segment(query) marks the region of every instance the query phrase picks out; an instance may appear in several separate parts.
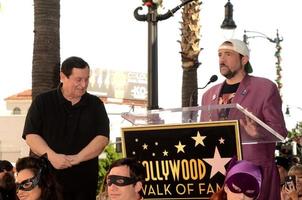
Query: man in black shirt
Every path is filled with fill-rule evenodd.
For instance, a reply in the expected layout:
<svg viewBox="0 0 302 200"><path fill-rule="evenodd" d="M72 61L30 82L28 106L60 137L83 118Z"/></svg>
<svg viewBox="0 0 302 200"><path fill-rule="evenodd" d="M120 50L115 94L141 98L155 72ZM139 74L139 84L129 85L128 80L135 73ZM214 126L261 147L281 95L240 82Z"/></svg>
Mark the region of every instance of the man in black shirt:
<svg viewBox="0 0 302 200"><path fill-rule="evenodd" d="M86 92L88 86L89 74L90 71L89 66L84 60L78 57L70 57L63 62L61 67L60 78L61 84L55 89L39 95L33 101L27 115L22 138L23 137L33 153L39 156L47 153L48 158L55 170L56 175L63 189L64 200L95 200L98 174L98 156L103 150L108 143L109 137L109 120L103 102L97 97Z"/></svg>

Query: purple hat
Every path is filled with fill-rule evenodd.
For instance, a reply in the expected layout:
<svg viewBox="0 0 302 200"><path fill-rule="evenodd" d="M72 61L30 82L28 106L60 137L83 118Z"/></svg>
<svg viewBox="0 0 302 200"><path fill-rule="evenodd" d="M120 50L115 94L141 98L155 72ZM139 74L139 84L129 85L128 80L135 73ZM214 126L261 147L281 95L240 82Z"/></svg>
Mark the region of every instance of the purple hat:
<svg viewBox="0 0 302 200"><path fill-rule="evenodd" d="M225 179L225 183L231 191L237 193L241 193L241 192L232 190L232 185L234 184L238 187L240 187L243 193L248 196L253 197L258 197L260 193L261 187L262 177L260 167L248 161L243 160L236 162L232 167L232 162L230 163L230 167L231 167L228 172ZM254 190L254 192L250 194L249 193L245 193L245 191L249 191L250 190Z"/></svg>

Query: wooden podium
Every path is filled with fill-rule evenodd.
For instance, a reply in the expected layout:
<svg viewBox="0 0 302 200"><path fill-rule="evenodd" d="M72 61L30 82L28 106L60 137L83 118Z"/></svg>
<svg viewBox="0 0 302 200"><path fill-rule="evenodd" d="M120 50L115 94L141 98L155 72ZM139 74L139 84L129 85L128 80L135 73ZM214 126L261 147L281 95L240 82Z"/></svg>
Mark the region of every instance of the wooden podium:
<svg viewBox="0 0 302 200"><path fill-rule="evenodd" d="M284 139L281 135L276 132L243 108L237 104L231 104L227 105L222 105L179 108L147 111L143 113L123 113L122 116L134 125L122 128L122 144L124 157L134 157L142 163L146 170L146 181L143 189L144 199L169 200L192 199L209 199L212 194L221 188L225 177L225 173L229 162L233 156L237 156L239 160L242 159L241 145L263 142L276 142ZM245 117L249 117L257 123L262 135L261 139L250 137L240 125L240 119L244 119ZM223 120L218 117L226 113L229 116L237 116L232 118L223 117Z"/></svg>

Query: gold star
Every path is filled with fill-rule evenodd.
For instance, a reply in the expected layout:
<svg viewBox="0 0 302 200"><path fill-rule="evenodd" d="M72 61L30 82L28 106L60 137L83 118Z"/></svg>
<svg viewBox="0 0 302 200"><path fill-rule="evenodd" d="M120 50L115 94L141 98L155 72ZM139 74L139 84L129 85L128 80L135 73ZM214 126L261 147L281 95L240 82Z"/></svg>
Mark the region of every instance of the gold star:
<svg viewBox="0 0 302 200"><path fill-rule="evenodd" d="M144 150L147 150L148 149L148 145L144 143L142 146Z"/></svg>
<svg viewBox="0 0 302 200"><path fill-rule="evenodd" d="M177 149L177 153L181 152L185 153L184 148L186 145L182 145L180 141L179 141L178 145L174 145Z"/></svg>
<svg viewBox="0 0 302 200"><path fill-rule="evenodd" d="M219 140L220 145L221 144L224 144L225 139L223 139L222 136Z"/></svg>
<svg viewBox="0 0 302 200"><path fill-rule="evenodd" d="M165 150L164 149L163 156L168 156L168 152Z"/></svg>
<svg viewBox="0 0 302 200"><path fill-rule="evenodd" d="M200 145L205 146L203 142L203 140L207 137L205 136L201 136L199 132L199 130L197 134L195 137L190 137L195 140L195 148L198 144L202 144Z"/></svg>

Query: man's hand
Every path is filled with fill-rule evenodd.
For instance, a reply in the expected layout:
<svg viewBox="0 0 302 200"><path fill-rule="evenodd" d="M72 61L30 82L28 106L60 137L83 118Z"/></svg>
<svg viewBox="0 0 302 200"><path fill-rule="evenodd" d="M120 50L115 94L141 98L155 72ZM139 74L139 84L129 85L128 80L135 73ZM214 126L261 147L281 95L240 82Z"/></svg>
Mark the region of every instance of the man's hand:
<svg viewBox="0 0 302 200"><path fill-rule="evenodd" d="M80 154L75 154L77 155L67 155L67 158L72 165L76 165L80 163L81 161L82 163L82 160L79 155Z"/></svg>
<svg viewBox="0 0 302 200"><path fill-rule="evenodd" d="M48 154L48 158L52 165L55 169L65 169L73 166L72 165L72 164L69 159L67 155L54 153L49 155Z"/></svg>
<svg viewBox="0 0 302 200"><path fill-rule="evenodd" d="M259 135L257 131L257 123L253 120L250 118L246 116L245 115L245 119L240 119L240 123L244 128L247 134L252 137L254 138L258 138L259 136Z"/></svg>

